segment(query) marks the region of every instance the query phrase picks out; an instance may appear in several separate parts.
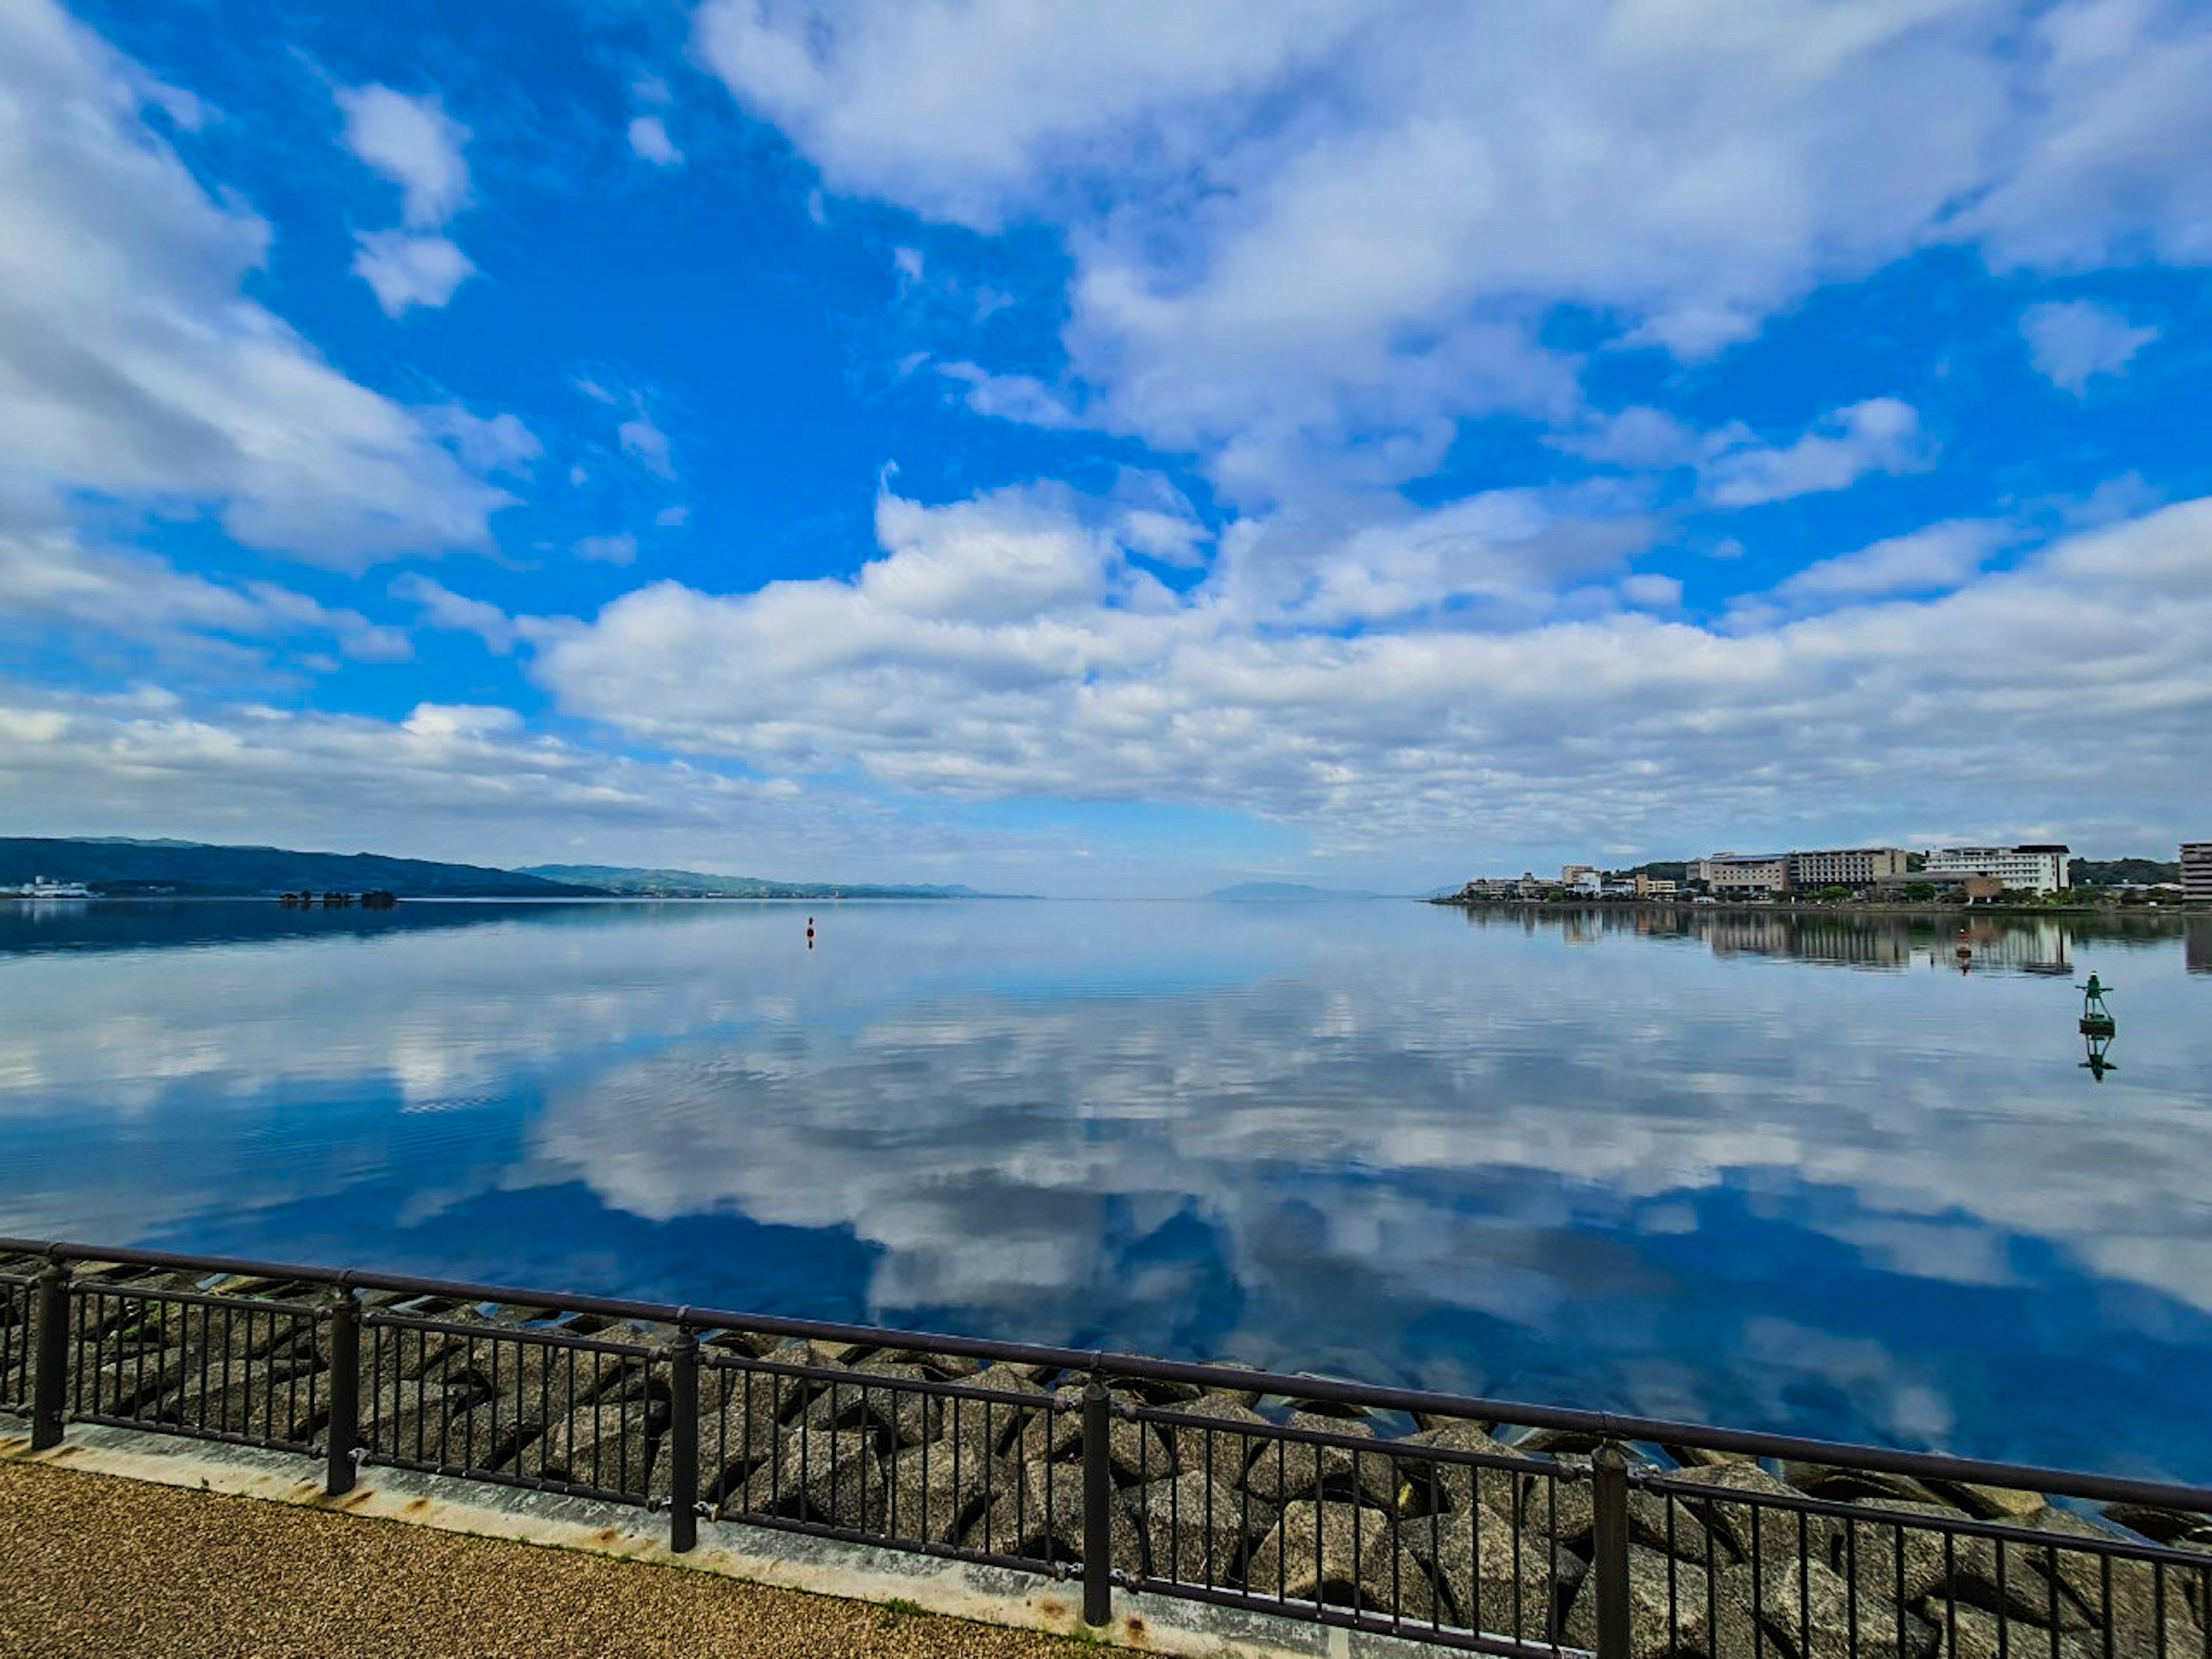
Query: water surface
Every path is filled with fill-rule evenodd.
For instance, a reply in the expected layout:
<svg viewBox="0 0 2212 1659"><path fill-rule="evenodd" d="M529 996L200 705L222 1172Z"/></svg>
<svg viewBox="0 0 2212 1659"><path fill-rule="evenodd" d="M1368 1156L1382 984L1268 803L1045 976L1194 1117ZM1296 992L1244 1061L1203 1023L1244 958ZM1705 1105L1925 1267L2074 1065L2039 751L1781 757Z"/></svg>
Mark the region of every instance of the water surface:
<svg viewBox="0 0 2212 1659"><path fill-rule="evenodd" d="M1952 924L1613 912L1522 918L1408 904L884 903L816 907L817 947L790 905L434 905L380 913L286 913L272 904L0 907L0 1231L356 1264L1263 1364L2006 1457L2212 1480L2203 1385L2212 1351L2212 925L1978 921L1962 960ZM2084 1070L2075 982L2094 969L2118 988L2112 1073Z"/></svg>

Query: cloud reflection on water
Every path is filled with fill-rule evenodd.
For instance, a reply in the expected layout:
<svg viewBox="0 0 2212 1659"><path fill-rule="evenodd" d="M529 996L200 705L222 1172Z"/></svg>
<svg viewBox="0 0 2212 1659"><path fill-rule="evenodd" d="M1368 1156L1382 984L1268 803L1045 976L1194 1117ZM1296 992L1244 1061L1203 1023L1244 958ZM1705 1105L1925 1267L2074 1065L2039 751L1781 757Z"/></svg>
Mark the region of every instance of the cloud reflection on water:
<svg viewBox="0 0 2212 1659"><path fill-rule="evenodd" d="M1389 907L971 906L842 909L812 957L790 949L799 915L768 908L473 913L467 924L314 940L0 959L17 994L0 1019L0 1140L33 1178L1 1199L9 1228L281 1248L260 1229L297 1223L319 1197L364 1258L452 1244L525 1280L557 1279L598 1233L682 1254L688 1300L715 1300L716 1250L838 1238L844 1296L871 1317L1251 1359L1684 1414L2081 1459L2080 1401L2102 1395L2154 1421L2175 1375L2212 1357L2212 1155L2202 1133L2208 1036L2173 933L2106 939L2051 925L1992 930L1973 977L1953 972L1947 933L1702 917L1680 938L1641 938L1626 915L1535 925ZM2128 1066L2094 1092L2076 1069L2071 981L2005 969L2081 959L2126 987ZM777 1259L744 1265L801 1311L823 1284ZM2154 1455L2125 1427L2103 1432L2122 1462Z"/></svg>

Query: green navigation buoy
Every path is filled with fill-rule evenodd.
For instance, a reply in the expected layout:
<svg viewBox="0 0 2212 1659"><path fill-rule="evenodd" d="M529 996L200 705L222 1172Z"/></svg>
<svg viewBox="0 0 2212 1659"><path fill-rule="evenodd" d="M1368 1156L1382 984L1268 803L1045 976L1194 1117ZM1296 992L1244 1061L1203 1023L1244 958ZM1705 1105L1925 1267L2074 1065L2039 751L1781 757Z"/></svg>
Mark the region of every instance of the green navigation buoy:
<svg viewBox="0 0 2212 1659"><path fill-rule="evenodd" d="M2081 987L2086 995L2078 1029L2086 1036L2103 1036L2108 1038L2116 1033L2117 1024L2104 1001L2107 988L2101 983L2097 975L2093 972L2086 986Z"/></svg>

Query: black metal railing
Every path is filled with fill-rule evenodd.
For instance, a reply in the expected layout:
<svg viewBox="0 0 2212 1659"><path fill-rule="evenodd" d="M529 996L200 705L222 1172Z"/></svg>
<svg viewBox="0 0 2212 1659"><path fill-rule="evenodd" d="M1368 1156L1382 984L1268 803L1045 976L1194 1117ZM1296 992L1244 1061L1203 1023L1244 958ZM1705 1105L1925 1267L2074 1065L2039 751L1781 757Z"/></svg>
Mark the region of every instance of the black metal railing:
<svg viewBox="0 0 2212 1659"><path fill-rule="evenodd" d="M1244 1608L1506 1656L1583 1651L1613 1659L2212 1659L2212 1490L1235 1368L359 1272L0 1238L0 1408L28 1413L33 1448L52 1447L74 1420L252 1444L322 1458L330 1494L350 1492L364 1463L587 1497L666 1514L672 1549L691 1549L702 1516L1080 1580L1085 1621L1108 1624L1115 1589Z"/></svg>

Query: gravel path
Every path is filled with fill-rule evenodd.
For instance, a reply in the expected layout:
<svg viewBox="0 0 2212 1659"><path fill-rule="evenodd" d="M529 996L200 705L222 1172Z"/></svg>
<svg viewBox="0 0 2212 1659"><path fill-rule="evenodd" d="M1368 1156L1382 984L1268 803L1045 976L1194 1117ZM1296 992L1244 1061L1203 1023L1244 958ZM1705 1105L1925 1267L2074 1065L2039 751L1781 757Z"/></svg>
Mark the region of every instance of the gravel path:
<svg viewBox="0 0 2212 1659"><path fill-rule="evenodd" d="M70 1471L0 1462L0 1656L366 1656L404 1659L629 1659L629 1656L785 1656L808 1659L1067 1659L1087 1646L1063 1638L746 1583L700 1573Z"/></svg>

